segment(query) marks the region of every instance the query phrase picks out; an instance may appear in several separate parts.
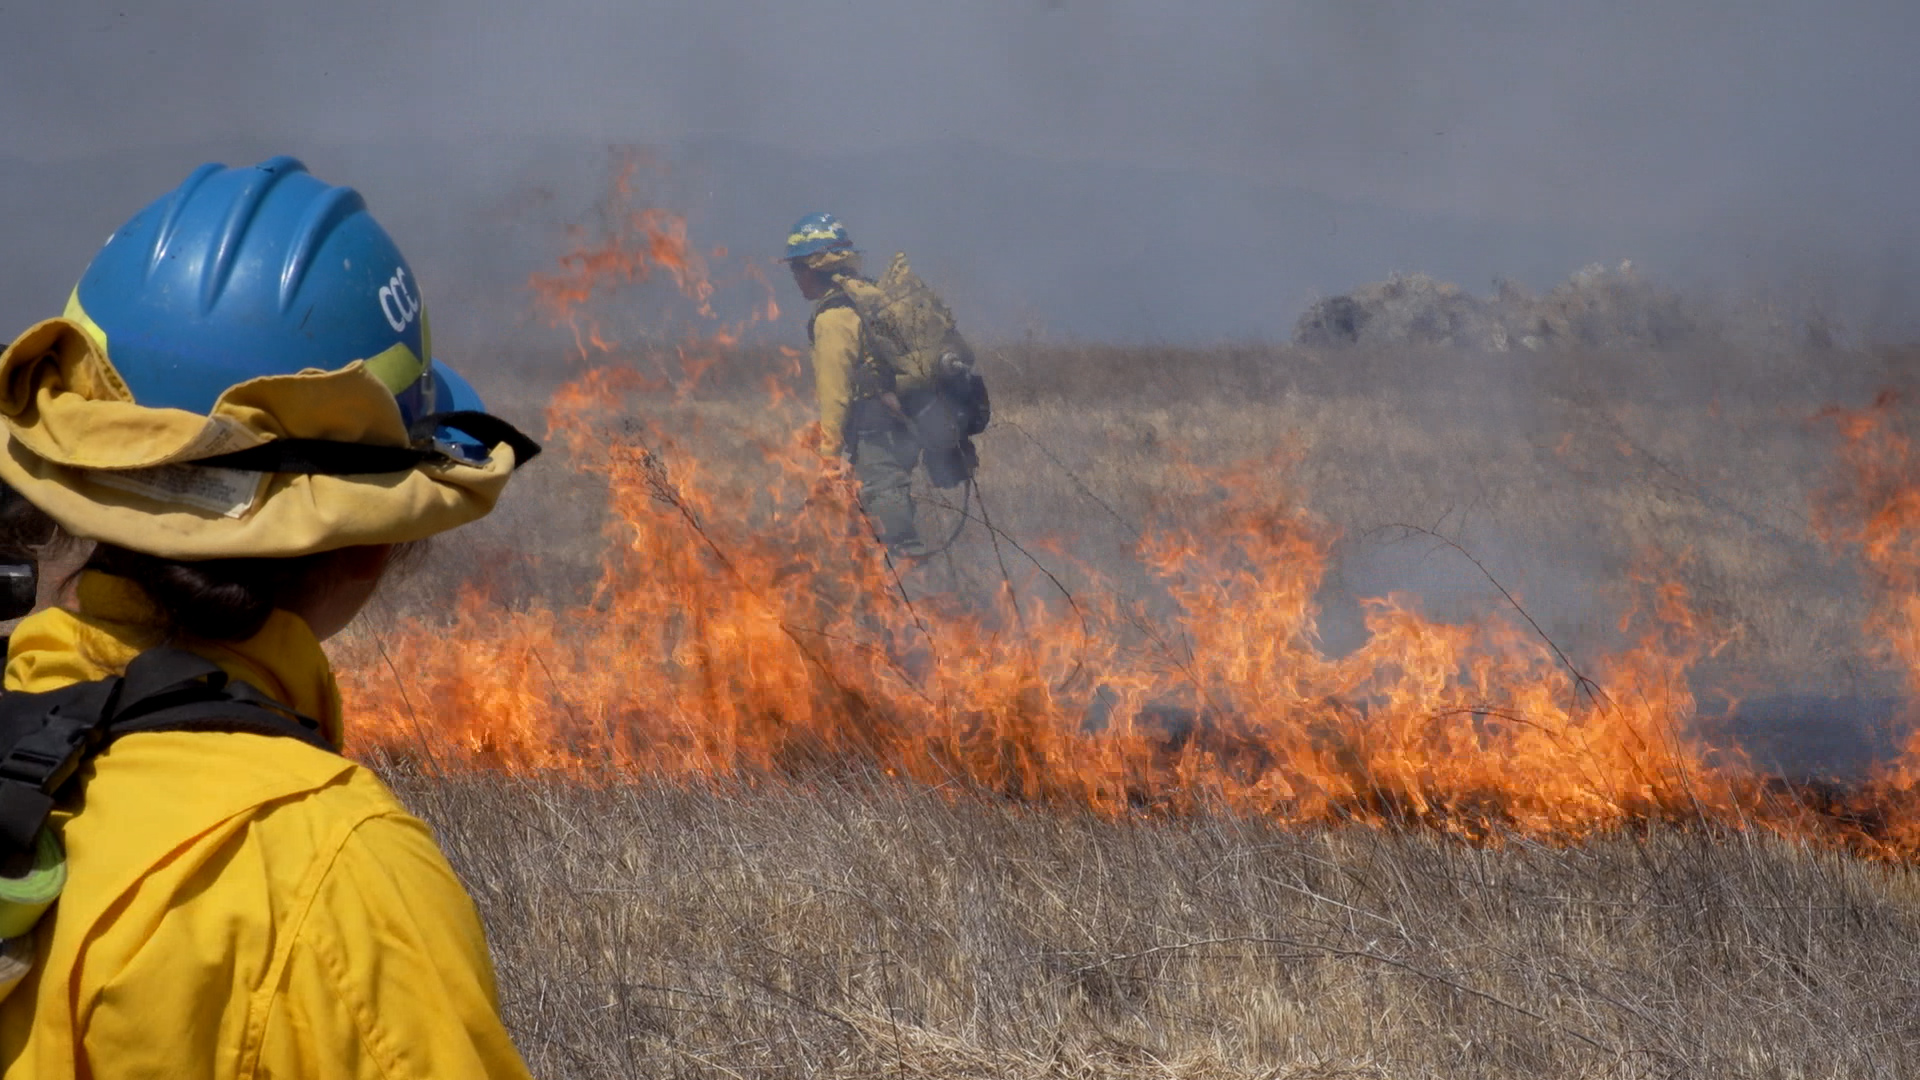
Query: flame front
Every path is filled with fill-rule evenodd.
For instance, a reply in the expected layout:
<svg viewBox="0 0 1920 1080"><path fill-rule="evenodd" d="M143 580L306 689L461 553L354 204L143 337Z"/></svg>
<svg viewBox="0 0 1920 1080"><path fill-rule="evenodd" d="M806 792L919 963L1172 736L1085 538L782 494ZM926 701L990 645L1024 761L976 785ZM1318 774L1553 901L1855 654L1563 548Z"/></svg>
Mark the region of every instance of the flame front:
<svg viewBox="0 0 1920 1080"><path fill-rule="evenodd" d="M767 455L779 475L771 512L748 525L703 494L701 466L615 434L624 395L600 373L567 386L551 419L567 450L606 481L614 525L612 550L592 601L574 610L508 610L476 587L463 594L450 626L413 623L384 644L384 662L347 678L367 739L431 756L444 766L683 776L786 773L833 756L855 756L906 778L1119 810L1217 805L1299 821L1418 819L1476 836L1497 829L1570 837L1652 816L1741 816L1742 769L1688 734L1687 663L1706 647L1679 585L1646 585L1647 603L1630 618L1642 639L1583 683L1542 643L1501 622L1468 627L1430 622L1401 597L1373 602L1366 645L1340 658L1317 647L1312 599L1326 564L1328 536L1272 484L1273 462L1229 480L1212 519L1154 529L1140 549L1176 610L1156 625L1119 600L1014 604L1009 591L971 613L907 605L844 487L809 485L816 460L802 431Z"/></svg>
<svg viewBox="0 0 1920 1080"><path fill-rule="evenodd" d="M1313 598L1328 564L1331 537L1288 488L1284 460L1193 478L1217 494L1201 515L1152 523L1136 551L1159 590L1153 603L1107 587L1049 599L1009 586L969 604L911 604L868 532L844 480L823 481L807 429L759 448L765 489L734 496L740 475L716 476L667 432L625 423L631 396L654 385L625 367L588 369L553 396L549 435L608 492L608 556L589 602L509 608L473 586L445 619L408 621L381 642L378 660L342 671L362 744L426 758L441 767L587 775L795 777L837 761L858 761L914 781L1123 813L1221 808L1296 822L1420 823L1480 839L1515 834L1564 840L1660 819L1764 829L1902 859L1920 852L1912 806L1920 786L1920 742L1844 805L1816 807L1757 774L1745 757L1701 732L1686 675L1721 643L1692 611L1686 588L1654 569L1635 579L1626 648L1577 673L1544 639L1511 619L1452 625L1427 618L1407 596L1370 601L1365 644L1338 657L1320 647ZM1848 474L1822 518L1836 543L1860 546L1890 596L1875 625L1920 678L1920 496L1909 483L1911 447L1887 423L1893 404L1836 415ZM620 239L578 247L563 276L539 281L543 303L581 303L610 276L634 279L639 249ZM684 232L669 246L647 246L643 260L685 259ZM682 288L705 279L704 267L674 279Z"/></svg>
<svg viewBox="0 0 1920 1080"><path fill-rule="evenodd" d="M575 356L580 359L616 351L615 335L595 313L594 300L610 296L625 286L647 283L658 272L672 281L679 296L690 302L696 318L712 322L715 317L714 300L725 284L714 279L708 257L691 243L687 221L682 215L644 204L641 181L652 162L646 154L632 148L617 153L610 196L600 208L603 225L596 234L580 226L568 227L569 250L560 256L558 269L531 274L527 283L536 313L551 326L567 328L573 336ZM770 286L755 262L741 263L743 278L759 294L742 323L703 335L717 345L732 344L743 325L776 319L780 313ZM712 258L724 259L728 252L714 248Z"/></svg>

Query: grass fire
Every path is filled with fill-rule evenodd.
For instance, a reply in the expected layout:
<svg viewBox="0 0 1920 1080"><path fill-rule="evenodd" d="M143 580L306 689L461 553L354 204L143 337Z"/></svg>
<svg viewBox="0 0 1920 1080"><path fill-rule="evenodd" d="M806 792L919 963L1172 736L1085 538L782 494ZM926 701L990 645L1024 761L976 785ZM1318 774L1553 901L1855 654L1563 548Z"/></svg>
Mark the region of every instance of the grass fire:
<svg viewBox="0 0 1920 1080"><path fill-rule="evenodd" d="M942 2L0 3L16 73L2 96L6 348L0 356L0 605L9 657L0 709L0 1080L287 1076L592 1080L1887 1080L1920 1075L1920 233L1919 3Z"/></svg>
<svg viewBox="0 0 1920 1080"><path fill-rule="evenodd" d="M1733 356L1708 343L1468 350L1422 342L1166 349L1026 344L986 350L1000 400L976 493L921 491L920 514L955 542L924 562L887 559L842 475L820 469L799 352L742 342L745 328L779 314L766 279L694 247L676 216L641 208L629 167L600 232L576 231L558 272L531 282L542 314L572 331L573 357L518 380L523 412L542 409L553 455L540 489L481 528L481 551L439 549L416 574L417 589L350 635L342 684L361 722L353 736L437 825L489 917L515 1032L532 1062L556 1075L1278 1076L1883 1074L1912 1035L1913 996L1902 968L1917 926L1911 867L1920 852L1920 747L1903 702L1920 684L1920 509L1903 354L1800 346ZM693 333L622 338L622 306L681 297Z"/></svg>

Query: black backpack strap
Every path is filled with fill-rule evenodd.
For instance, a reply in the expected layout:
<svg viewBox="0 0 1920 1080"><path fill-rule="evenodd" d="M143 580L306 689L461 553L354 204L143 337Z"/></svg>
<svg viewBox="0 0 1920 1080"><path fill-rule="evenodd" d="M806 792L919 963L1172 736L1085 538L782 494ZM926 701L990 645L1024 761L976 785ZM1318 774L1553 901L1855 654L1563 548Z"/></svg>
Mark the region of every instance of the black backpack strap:
<svg viewBox="0 0 1920 1080"><path fill-rule="evenodd" d="M118 706L105 725L108 740L136 732L179 730L244 732L289 737L333 753L317 721L282 705L245 681L231 679L221 668L202 657L174 648L156 648L142 653L130 663L122 683Z"/></svg>
<svg viewBox="0 0 1920 1080"><path fill-rule="evenodd" d="M807 323L807 334L810 345L815 341L815 324L818 318L827 311L844 308L853 309L855 305L852 300L844 291L836 289L820 300L816 305Z"/></svg>
<svg viewBox="0 0 1920 1080"><path fill-rule="evenodd" d="M318 722L274 706L268 698L262 705L237 699L226 701L210 701L177 705L134 720L116 723L108 730L109 741L127 735L146 732L188 731L246 733L291 738L330 753L338 752L320 731Z"/></svg>
<svg viewBox="0 0 1920 1080"><path fill-rule="evenodd" d="M126 705L116 711L127 717L141 715L153 708L162 708L181 695L203 696L207 692L223 691L230 681L225 671L208 659L178 648L158 647L140 653L128 665L121 679Z"/></svg>
<svg viewBox="0 0 1920 1080"><path fill-rule="evenodd" d="M283 705L244 681L232 680L213 662L182 650L161 647L143 652L129 664L126 674L40 693L0 692L0 873L12 872L23 857L28 858L62 789L89 757L120 736L151 731L221 731L289 737L330 753L337 752L321 731L319 723Z"/></svg>

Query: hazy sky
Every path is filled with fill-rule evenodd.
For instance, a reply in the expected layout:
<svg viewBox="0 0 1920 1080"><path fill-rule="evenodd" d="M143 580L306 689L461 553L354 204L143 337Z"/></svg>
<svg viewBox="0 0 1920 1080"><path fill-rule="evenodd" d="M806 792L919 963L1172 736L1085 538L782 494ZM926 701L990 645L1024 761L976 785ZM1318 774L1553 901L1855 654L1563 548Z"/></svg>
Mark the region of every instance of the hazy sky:
<svg viewBox="0 0 1920 1080"><path fill-rule="evenodd" d="M13 58L0 109L10 155L50 168L105 152L262 138L286 144L536 135L669 145L693 137L724 137L819 156L961 142L1042 161L1203 176L1209 184L1284 186L1447 219L1574 228L1599 258L1682 232L1712 232L1729 273L1745 258L1878 261L1920 237L1913 182L1919 174L1920 5L1907 0L1603 0L1317 0L998 0L816 0L806 3L545 0L541 4L276 0L0 2L0 31ZM1149 231L1168 209L1144 204L1107 214ZM768 211L785 219L810 205Z"/></svg>

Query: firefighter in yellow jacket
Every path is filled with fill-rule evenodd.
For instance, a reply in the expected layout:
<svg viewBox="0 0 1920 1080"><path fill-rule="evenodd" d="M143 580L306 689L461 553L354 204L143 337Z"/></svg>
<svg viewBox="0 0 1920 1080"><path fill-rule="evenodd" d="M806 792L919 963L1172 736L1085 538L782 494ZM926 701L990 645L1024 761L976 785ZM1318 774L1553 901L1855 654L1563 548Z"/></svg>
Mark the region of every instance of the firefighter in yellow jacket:
<svg viewBox="0 0 1920 1080"><path fill-rule="evenodd" d="M405 260L353 190L321 183L290 157L247 168L204 167L117 230L86 270L61 317L32 326L0 356L1 479L71 537L94 544L66 605L34 614L14 630L4 676L8 691L47 691L120 672L142 651L166 643L199 656L316 724L334 748L353 736L320 642L346 625L367 601L398 548L483 516L536 445L484 412L469 386L432 357L422 297ZM66 886L22 942L29 968L0 1005L0 1069L6 1077L522 1077L527 1074L498 1013L494 979L476 910L429 833L367 769L302 740L241 732L153 731L122 736L82 767L83 798L55 809L51 833L66 847Z"/></svg>
<svg viewBox="0 0 1920 1080"><path fill-rule="evenodd" d="M861 319L839 281L860 275L859 251L855 249L844 226L829 213L813 213L799 220L789 234L785 256L802 296L815 304L808 326L818 403L821 451L830 458L849 457L860 486L860 503L878 538L893 554L910 557L924 556L928 551L917 532L910 477L921 456L922 444L893 397L874 381L881 375L864 345Z"/></svg>

